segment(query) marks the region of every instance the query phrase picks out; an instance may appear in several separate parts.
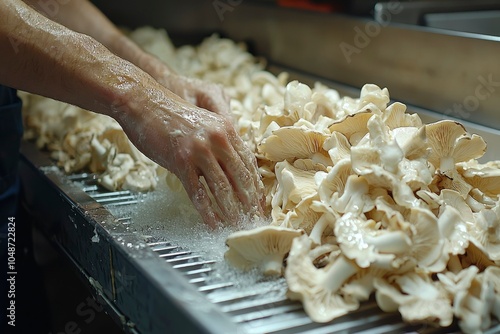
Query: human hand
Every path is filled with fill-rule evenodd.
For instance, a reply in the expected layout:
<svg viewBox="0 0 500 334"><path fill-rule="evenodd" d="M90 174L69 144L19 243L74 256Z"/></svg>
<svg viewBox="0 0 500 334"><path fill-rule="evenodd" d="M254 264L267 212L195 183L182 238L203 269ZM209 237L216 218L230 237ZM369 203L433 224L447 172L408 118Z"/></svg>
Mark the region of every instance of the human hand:
<svg viewBox="0 0 500 334"><path fill-rule="evenodd" d="M195 78L191 78L171 73L167 73L157 80L171 91L183 99L201 108L203 108L216 113L232 120L229 104L229 98L225 93L222 86L217 84Z"/></svg>
<svg viewBox="0 0 500 334"><path fill-rule="evenodd" d="M142 116L134 122L130 121L123 123L124 129L134 144L145 154L175 174L181 181L191 200L207 225L215 227L218 222L233 224L239 221L244 213L263 215L263 186L258 173L255 157L239 136L232 124L226 117L190 104L169 92L164 92L171 96L157 97L144 106L139 102L130 105L132 109L142 109Z"/></svg>

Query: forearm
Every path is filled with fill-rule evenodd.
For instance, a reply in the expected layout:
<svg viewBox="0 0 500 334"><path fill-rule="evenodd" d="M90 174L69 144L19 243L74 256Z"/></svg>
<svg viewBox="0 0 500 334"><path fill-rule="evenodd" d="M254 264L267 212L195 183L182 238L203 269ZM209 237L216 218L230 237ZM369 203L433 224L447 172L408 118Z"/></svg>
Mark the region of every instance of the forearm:
<svg viewBox="0 0 500 334"><path fill-rule="evenodd" d="M59 23L72 30L91 36L101 43L118 56L131 62L145 71L156 79L162 78L168 73L173 72L170 68L155 57L145 52L135 43L127 37L97 8L92 3L87 0L68 0L61 4L56 1L52 2L47 0L43 1L37 0L23 0L49 19Z"/></svg>
<svg viewBox="0 0 500 334"><path fill-rule="evenodd" d="M94 111L112 116L123 124L125 116L134 118L134 115L121 115L120 112L128 112L126 107L132 97L137 97L139 91L144 90L143 98L156 87L161 91L160 85L134 65L114 55L95 40L85 35L74 32L44 17L19 0L2 0L0 7L0 50L0 82L5 85L61 100ZM141 87L150 87L147 92Z"/></svg>

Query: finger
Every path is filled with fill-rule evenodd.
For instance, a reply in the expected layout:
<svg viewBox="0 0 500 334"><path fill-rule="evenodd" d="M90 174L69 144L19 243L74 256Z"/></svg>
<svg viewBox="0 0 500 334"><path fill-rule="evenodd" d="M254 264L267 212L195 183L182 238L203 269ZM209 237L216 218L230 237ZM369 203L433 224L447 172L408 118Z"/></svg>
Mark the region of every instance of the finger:
<svg viewBox="0 0 500 334"><path fill-rule="evenodd" d="M196 99L196 105L202 108L209 110L225 117L232 121L232 115L230 109L230 101L228 97L224 94L223 90L218 88L214 88L212 93L208 94L202 91L197 94Z"/></svg>
<svg viewBox="0 0 500 334"><path fill-rule="evenodd" d="M246 211L255 212L261 212L261 204L259 200L259 194L260 190L255 180L257 171L255 167L249 169L246 163L241 159L241 155L237 152L231 143L225 138L218 137L214 152L222 168L228 177L236 196L238 197Z"/></svg>
<svg viewBox="0 0 500 334"><path fill-rule="evenodd" d="M209 158L205 158L203 162L202 161L203 168L200 168L201 172L212 195L213 205L217 207L224 222L231 224L238 222L243 208L226 174L219 164L219 162L212 156Z"/></svg>
<svg viewBox="0 0 500 334"><path fill-rule="evenodd" d="M249 172L255 189L257 200L259 203L258 208L263 212L262 210L264 206L262 200L264 192L264 186L259 173L258 168L257 161L255 156L250 150L242 139L239 135L235 133L232 142L235 151Z"/></svg>
<svg viewBox="0 0 500 334"><path fill-rule="evenodd" d="M222 219L216 211L213 206L209 196L206 188L200 179L198 171L188 168L181 179L185 189L189 196L193 204L197 210L200 214L205 224L211 227L211 228L215 228L218 222L222 221Z"/></svg>

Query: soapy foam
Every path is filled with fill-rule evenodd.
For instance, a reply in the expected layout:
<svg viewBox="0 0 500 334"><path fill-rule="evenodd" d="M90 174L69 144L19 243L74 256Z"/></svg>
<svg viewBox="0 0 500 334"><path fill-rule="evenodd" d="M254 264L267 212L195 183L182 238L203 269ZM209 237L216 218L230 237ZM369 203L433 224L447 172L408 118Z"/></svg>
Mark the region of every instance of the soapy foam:
<svg viewBox="0 0 500 334"><path fill-rule="evenodd" d="M227 249L225 241L230 234L237 231L246 230L271 224L269 220L258 218L253 218L242 215L241 220L234 226L227 226L219 225L214 230L204 224L199 214L184 191L173 191L167 187L165 181L161 181L156 189L146 194L137 195L140 202L131 206L117 207L108 206L108 210L117 218L124 217L131 218L125 223L128 231L135 232L148 242L167 242L200 255L203 260L216 260L215 264L211 265L213 270L207 277L207 284L214 284L220 282L232 282L239 287L245 287L257 284L271 286L278 284L273 290L281 291L279 287L284 283L272 278L266 278L257 270L244 272L226 263L223 256Z"/></svg>

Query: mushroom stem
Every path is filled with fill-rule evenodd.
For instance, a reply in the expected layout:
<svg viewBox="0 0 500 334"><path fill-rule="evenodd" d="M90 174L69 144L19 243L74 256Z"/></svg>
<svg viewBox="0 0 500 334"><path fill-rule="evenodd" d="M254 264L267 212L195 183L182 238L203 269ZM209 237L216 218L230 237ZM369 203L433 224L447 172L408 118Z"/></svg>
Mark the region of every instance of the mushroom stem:
<svg viewBox="0 0 500 334"><path fill-rule="evenodd" d="M448 270L456 274L460 272L463 268L460 260L458 256L459 255L450 255L449 261L448 264Z"/></svg>
<svg viewBox="0 0 500 334"><path fill-rule="evenodd" d="M260 265L261 268L264 275L270 276L273 275L281 275L282 271L283 263L283 257L282 255L278 253L273 253L275 254L270 254L265 257L262 261Z"/></svg>
<svg viewBox="0 0 500 334"><path fill-rule="evenodd" d="M454 231L455 225L459 222L461 218L459 212L450 206L444 206L444 210L438 219L438 225L441 236L446 238Z"/></svg>
<svg viewBox="0 0 500 334"><path fill-rule="evenodd" d="M446 172L450 171L455 168L455 163L453 157L442 157L440 161L440 169L441 173L445 174Z"/></svg>
<svg viewBox="0 0 500 334"><path fill-rule="evenodd" d="M325 276L321 285L329 292L334 293L342 286L347 279L348 279L358 271L358 267L351 262L347 260L344 256L339 256L332 265L328 268Z"/></svg>
<svg viewBox="0 0 500 334"><path fill-rule="evenodd" d="M374 246L379 252L384 253L388 253L401 254L406 252L410 249L411 241L408 236L404 233L400 231L390 232L384 233L374 237L367 237L365 241L369 244Z"/></svg>
<svg viewBox="0 0 500 334"><path fill-rule="evenodd" d="M317 245L320 245L321 243L322 234L328 226L329 221L326 214L323 214L320 218L316 223L310 233L309 236L313 242Z"/></svg>

